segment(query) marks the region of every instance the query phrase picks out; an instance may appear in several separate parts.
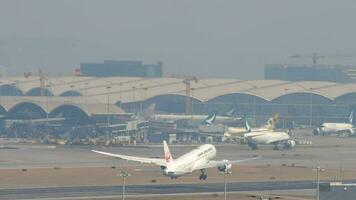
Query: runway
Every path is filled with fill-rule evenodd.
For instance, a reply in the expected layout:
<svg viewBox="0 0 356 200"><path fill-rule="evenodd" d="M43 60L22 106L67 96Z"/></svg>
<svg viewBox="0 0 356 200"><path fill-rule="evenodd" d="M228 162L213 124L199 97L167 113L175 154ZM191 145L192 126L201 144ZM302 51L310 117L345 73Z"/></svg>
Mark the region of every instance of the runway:
<svg viewBox="0 0 356 200"><path fill-rule="evenodd" d="M84 187L64 187L42 188L11 189L6 189L0 190L0 199L4 200L17 199L38 199L61 198L91 197L118 196L122 194L122 186L86 186ZM198 184L177 184L155 185L132 185L126 186L126 191L127 195L139 195L179 194L209 193L213 193L222 192L224 187L222 183L207 183L209 184L200 183ZM256 191L288 190L297 190L312 189L316 187L315 183L310 181L289 181L285 182L236 182L228 183L227 192Z"/></svg>

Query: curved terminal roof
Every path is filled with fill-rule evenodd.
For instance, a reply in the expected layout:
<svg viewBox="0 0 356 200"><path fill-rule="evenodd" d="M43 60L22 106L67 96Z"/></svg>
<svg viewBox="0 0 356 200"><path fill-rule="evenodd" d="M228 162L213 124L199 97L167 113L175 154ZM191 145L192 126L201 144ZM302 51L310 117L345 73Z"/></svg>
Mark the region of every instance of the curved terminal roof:
<svg viewBox="0 0 356 200"><path fill-rule="evenodd" d="M89 101L104 105L108 100L108 95L110 92L110 103L115 103L120 100L125 103L145 100L154 97L172 94L186 96L186 85L183 78L167 78L169 77L157 78L127 77L115 77L103 78L72 76L67 76L63 77L49 77L46 81L47 89L55 96L67 95L71 92L75 94L81 94L83 97L76 97L80 101ZM233 79L199 79L196 81L191 81L191 96L196 99L203 102L224 95L237 93L253 95L264 99L270 101L287 94L300 93L311 93L319 95L332 100L344 95L356 92L356 83L340 83L312 81L304 81L294 82L275 80L252 80L248 81ZM10 85L21 90L23 94L40 87L40 78L34 76L29 78L21 77L0 78L0 85ZM65 102L74 97L55 97ZM46 97L30 97L36 101Z"/></svg>
<svg viewBox="0 0 356 200"><path fill-rule="evenodd" d="M94 101L89 99L87 100L83 99L83 97L48 97L48 99L45 97L36 97L30 96L32 97L20 96L9 96L5 97L1 97L0 101L0 105L6 112L11 110L16 107L24 103L28 104L32 104L41 108L44 112L49 113L53 112L57 108L63 106L68 105L80 108L84 112L89 116L94 115L103 114L107 114L108 110L107 104L99 102ZM122 109L117 106L110 104L109 109L110 114L121 114L126 113Z"/></svg>

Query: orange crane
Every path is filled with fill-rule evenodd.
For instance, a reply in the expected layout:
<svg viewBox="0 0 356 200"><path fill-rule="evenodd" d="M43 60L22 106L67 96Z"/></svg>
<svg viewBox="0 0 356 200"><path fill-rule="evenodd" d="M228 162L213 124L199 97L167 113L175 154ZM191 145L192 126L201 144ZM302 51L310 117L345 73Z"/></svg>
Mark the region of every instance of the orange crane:
<svg viewBox="0 0 356 200"><path fill-rule="evenodd" d="M194 81L196 84L198 81L197 77L193 77L195 76L191 77L186 77L183 82L185 84L186 88L185 110L185 114L187 115L192 114L191 111L192 113L191 96L191 89L192 91L191 85L191 81Z"/></svg>
<svg viewBox="0 0 356 200"><path fill-rule="evenodd" d="M311 58L314 65L317 65L319 59L330 58L343 58L352 57L356 57L356 54L328 54L315 53L311 54L296 54L289 57L290 58Z"/></svg>

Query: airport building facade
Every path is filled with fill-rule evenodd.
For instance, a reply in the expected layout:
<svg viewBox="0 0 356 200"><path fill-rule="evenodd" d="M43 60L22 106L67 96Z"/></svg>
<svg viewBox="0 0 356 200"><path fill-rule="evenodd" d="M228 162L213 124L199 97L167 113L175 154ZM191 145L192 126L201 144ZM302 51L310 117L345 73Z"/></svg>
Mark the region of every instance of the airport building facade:
<svg viewBox="0 0 356 200"><path fill-rule="evenodd" d="M296 126L317 126L326 121L337 122L347 122L350 111L356 109L356 83L338 83L332 82L310 81L254 80L249 81L230 79L199 79L190 82L190 90L187 86L187 79L176 78L109 77L105 78L78 76L80 77L49 77L45 88L40 88L40 77L11 77L2 79L0 89L0 113L3 123L3 131L11 131L16 134L13 124L20 123L45 124L49 123L56 132L70 132L76 130L85 134L104 134L109 130L123 136L136 133L136 137L142 137L138 131L148 126L146 121L133 121L132 115L137 114L142 116L146 114L146 108L155 104L155 113L185 114L187 105L191 107L189 114L208 114L212 112L222 114L235 104L237 109L234 115L247 118L256 125L264 124L268 118L276 112L280 113L280 120L278 124L279 128L287 128L292 124ZM65 130L59 127L67 127Z"/></svg>

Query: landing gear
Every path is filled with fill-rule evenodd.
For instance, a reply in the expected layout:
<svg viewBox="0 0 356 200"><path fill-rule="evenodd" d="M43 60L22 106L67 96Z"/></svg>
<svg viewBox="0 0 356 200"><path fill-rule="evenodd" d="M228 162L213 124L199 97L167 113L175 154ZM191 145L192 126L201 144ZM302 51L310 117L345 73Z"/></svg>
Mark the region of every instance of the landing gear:
<svg viewBox="0 0 356 200"><path fill-rule="evenodd" d="M171 176L172 181L173 179L177 179L179 177Z"/></svg>
<svg viewBox="0 0 356 200"><path fill-rule="evenodd" d="M207 178L207 173L205 169L204 169L200 171L202 172L201 173L199 177L199 180L206 180Z"/></svg>
<svg viewBox="0 0 356 200"><path fill-rule="evenodd" d="M207 174L202 174L199 176L199 180L206 180L207 178Z"/></svg>

